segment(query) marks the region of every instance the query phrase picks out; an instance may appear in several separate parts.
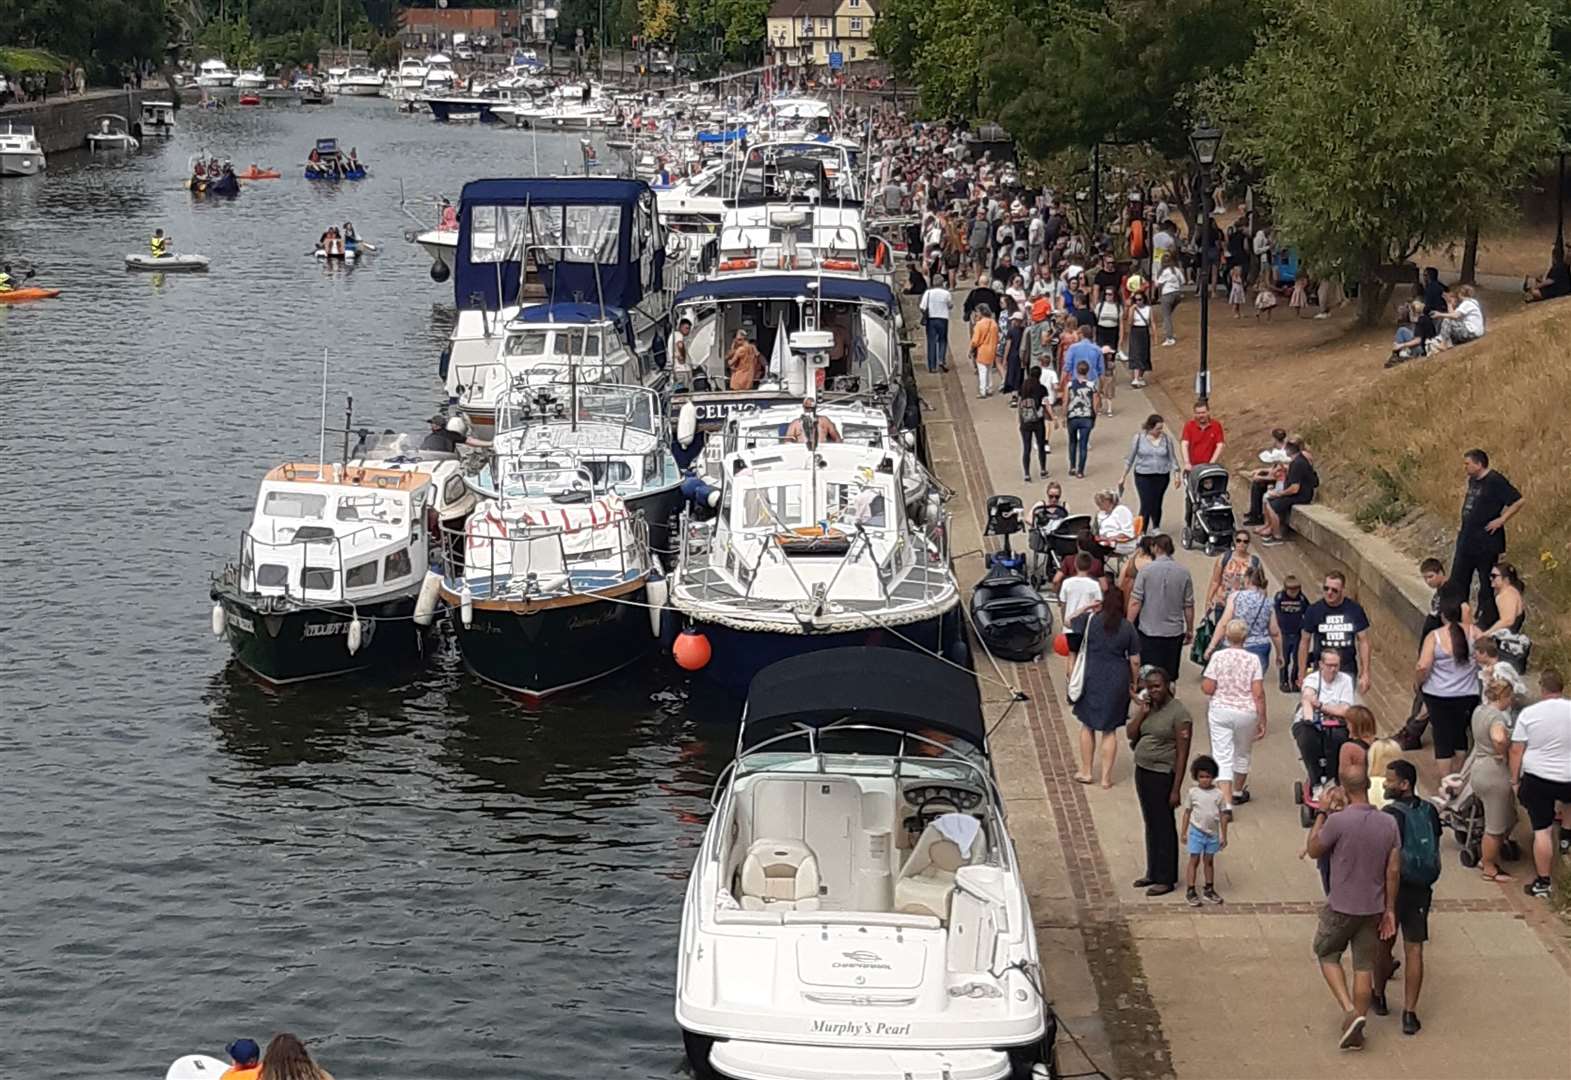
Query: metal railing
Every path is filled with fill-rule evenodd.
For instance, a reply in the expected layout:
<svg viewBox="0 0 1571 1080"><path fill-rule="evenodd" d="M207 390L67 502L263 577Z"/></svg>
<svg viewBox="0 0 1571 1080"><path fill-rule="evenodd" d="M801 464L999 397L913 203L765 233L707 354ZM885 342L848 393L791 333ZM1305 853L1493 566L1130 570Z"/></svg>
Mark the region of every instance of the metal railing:
<svg viewBox="0 0 1571 1080"><path fill-rule="evenodd" d="M471 518L462 530L441 524L437 561L450 589L485 582L485 590L473 592L476 600L517 600L554 595L583 595L606 587L586 588L572 576L574 569L588 569L581 564L594 563L593 570L617 570L619 584L635 579L652 566L647 525L641 512L625 512L607 521L576 526L531 525L492 515ZM609 545L569 548L569 538L587 534L594 538L609 534ZM534 563L536 546L543 546L548 553L541 564L550 568L542 572L529 569ZM475 533L476 521L492 523L502 535Z"/></svg>

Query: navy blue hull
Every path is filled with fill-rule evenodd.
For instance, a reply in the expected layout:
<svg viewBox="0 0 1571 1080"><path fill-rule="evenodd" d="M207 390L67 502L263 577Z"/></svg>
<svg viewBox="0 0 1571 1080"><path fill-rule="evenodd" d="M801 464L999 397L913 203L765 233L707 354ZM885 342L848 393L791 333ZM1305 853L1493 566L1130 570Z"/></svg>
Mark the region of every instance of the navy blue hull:
<svg viewBox="0 0 1571 1080"><path fill-rule="evenodd" d="M697 621L692 625L709 639L712 659L696 676L731 696L744 699L754 676L768 665L794 656L827 649L862 646L915 649L938 654L969 667L969 652L965 640L959 607L943 615L889 629L881 628L826 634L794 634L749 632Z"/></svg>
<svg viewBox="0 0 1571 1080"><path fill-rule="evenodd" d="M210 595L224 606L225 635L239 663L268 683L287 684L376 669L387 672L409 670L423 654L425 630L412 621L414 596L360 606L356 609L362 622L362 644L353 655L347 650L347 633L353 614L348 608L297 608L282 612L262 612L233 591L215 587Z"/></svg>

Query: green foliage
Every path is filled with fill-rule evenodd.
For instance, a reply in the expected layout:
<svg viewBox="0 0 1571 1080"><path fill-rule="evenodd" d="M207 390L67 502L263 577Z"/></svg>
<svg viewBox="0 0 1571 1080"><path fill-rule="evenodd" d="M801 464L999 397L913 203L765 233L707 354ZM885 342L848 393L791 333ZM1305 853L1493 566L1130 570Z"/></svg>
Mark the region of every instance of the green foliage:
<svg viewBox="0 0 1571 1080"><path fill-rule="evenodd" d="M1479 5L1456 0L1282 0L1278 17L1239 77L1214 83L1203 96L1224 120L1230 152L1259 167L1280 235L1296 247L1311 270L1361 281L1360 314L1367 324L1382 318L1386 290L1378 286L1381 265L1404 260L1421 245L1455 239L1470 222L1486 224L1503 216L1531 168L1552 147L1564 99L1549 52L1552 0L1513 0L1512 4Z"/></svg>
<svg viewBox="0 0 1571 1080"><path fill-rule="evenodd" d="M73 64L82 64L95 79L109 78L117 82L122 67L142 61L161 59L165 42L163 0L0 0L0 32L7 44L47 50Z"/></svg>
<svg viewBox="0 0 1571 1080"><path fill-rule="evenodd" d="M193 42L194 51L200 59L220 58L235 69L253 67L258 60L258 48L247 20L242 16L232 20L210 19L202 28Z"/></svg>
<svg viewBox="0 0 1571 1080"><path fill-rule="evenodd" d="M29 49L0 47L0 72L9 75L44 73L49 74L65 72L69 67L62 59L42 49Z"/></svg>
<svg viewBox="0 0 1571 1080"><path fill-rule="evenodd" d="M929 115L974 117L990 84L983 68L996 50L1003 47L1012 9L1000 0L888 0L874 29L874 41L880 55L891 62L899 73L915 79L920 86L922 110Z"/></svg>

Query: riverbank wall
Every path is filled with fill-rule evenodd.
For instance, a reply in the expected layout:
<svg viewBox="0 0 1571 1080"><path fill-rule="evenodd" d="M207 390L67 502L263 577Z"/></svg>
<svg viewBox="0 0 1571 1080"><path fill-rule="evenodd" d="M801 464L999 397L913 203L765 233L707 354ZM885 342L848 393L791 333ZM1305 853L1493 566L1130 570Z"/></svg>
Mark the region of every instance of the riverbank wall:
<svg viewBox="0 0 1571 1080"><path fill-rule="evenodd" d="M85 148L87 133L93 128L95 117L105 113L114 113L125 117L134 135L139 137L141 103L144 98L168 100L167 88L145 90L91 90L81 96L67 96L6 106L0 113L0 122L12 122L32 125L45 155Z"/></svg>

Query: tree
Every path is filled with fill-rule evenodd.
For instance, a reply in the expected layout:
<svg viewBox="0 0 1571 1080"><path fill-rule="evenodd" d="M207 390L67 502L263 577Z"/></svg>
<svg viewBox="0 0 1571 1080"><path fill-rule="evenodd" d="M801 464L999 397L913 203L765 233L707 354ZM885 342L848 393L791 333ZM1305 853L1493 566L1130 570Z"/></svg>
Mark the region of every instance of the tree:
<svg viewBox="0 0 1571 1080"><path fill-rule="evenodd" d="M874 41L880 55L893 64L897 72L919 83L923 111L930 115L973 117L978 114L988 83L984 69L988 56L1004 40L1012 9L999 0L889 0L874 27Z"/></svg>
<svg viewBox="0 0 1571 1080"><path fill-rule="evenodd" d="M1458 0L1284 0L1266 38L1236 78L1214 84L1205 97L1226 122L1230 151L1260 168L1279 234L1295 247L1311 272L1359 282L1359 320L1370 326L1381 320L1391 290L1389 265L1406 261L1420 246L1456 239L1472 224L1500 219L1538 159L1552 147L1563 98L1549 50L1553 0L1513 0L1512 4L1470 6Z"/></svg>
<svg viewBox="0 0 1571 1080"><path fill-rule="evenodd" d="M679 24L676 0L639 0L640 23L642 37L653 43L665 43L674 40Z"/></svg>

